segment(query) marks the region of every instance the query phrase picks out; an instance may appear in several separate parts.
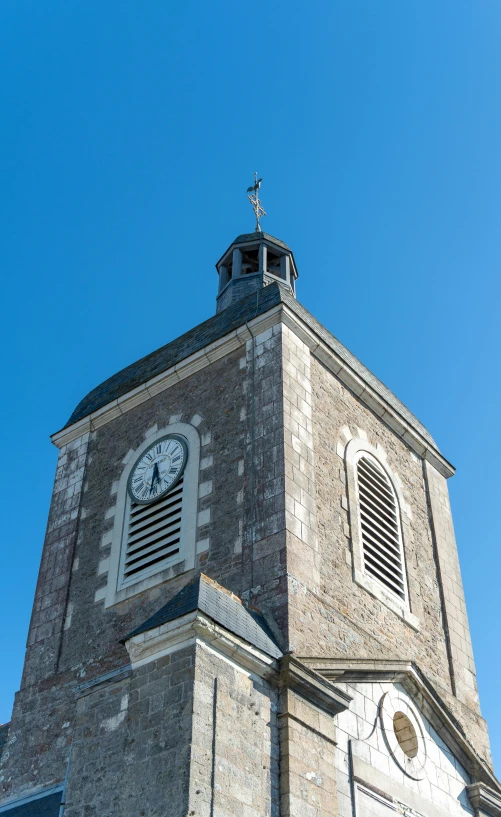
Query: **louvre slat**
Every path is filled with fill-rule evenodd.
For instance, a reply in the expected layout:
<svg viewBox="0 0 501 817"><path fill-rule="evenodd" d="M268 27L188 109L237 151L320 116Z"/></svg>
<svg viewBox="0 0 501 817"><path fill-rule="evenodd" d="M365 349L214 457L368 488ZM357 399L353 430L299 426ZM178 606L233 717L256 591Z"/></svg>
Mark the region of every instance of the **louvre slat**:
<svg viewBox="0 0 501 817"><path fill-rule="evenodd" d="M182 486L178 484L175 489L163 499L153 503L150 505L144 505L133 503L131 506L131 521L141 520L150 516L158 512L170 504L175 500L180 502L182 494Z"/></svg>
<svg viewBox="0 0 501 817"><path fill-rule="evenodd" d="M132 569L137 570L138 567L143 568L150 565L152 561L158 559L160 553L164 556L170 555L170 552L174 549L178 550L179 538L176 541L171 543L171 545L165 546L161 544L149 553L147 556L133 560L127 564L126 569L128 573Z"/></svg>
<svg viewBox="0 0 501 817"><path fill-rule="evenodd" d="M358 459L357 468L357 475L361 532L364 568L372 576L401 598L405 600L405 582L402 555L398 507L391 484L385 472L367 454Z"/></svg>
<svg viewBox="0 0 501 817"><path fill-rule="evenodd" d="M374 512L381 516L386 522L388 526L398 531L398 524L395 515L390 515L390 512L386 510L380 501L375 501L372 496L365 489L360 482L359 486L360 492L367 504L368 504L373 508Z"/></svg>
<svg viewBox="0 0 501 817"><path fill-rule="evenodd" d="M381 506L386 508L387 512L396 517L397 513L397 508L393 503L389 503L388 497L380 492L377 488L375 488L373 483L366 479L364 475L360 473L359 478L359 486L363 488L373 499L373 501L380 503Z"/></svg>
<svg viewBox="0 0 501 817"><path fill-rule="evenodd" d="M370 568L371 572L387 584L391 584L400 594L403 590L403 585L402 581L397 579L391 571L389 571L369 553L366 553L365 560L365 566Z"/></svg>
<svg viewBox="0 0 501 817"><path fill-rule="evenodd" d="M128 540L129 544L134 543L148 535L149 533L165 527L169 527L175 524L177 524L181 517L181 508L174 514L170 514L160 519L153 524L143 527L139 531L129 529L129 538Z"/></svg>
<svg viewBox="0 0 501 817"><path fill-rule="evenodd" d="M384 548L386 553L393 555L396 559L400 560L400 549L392 545L388 542L383 539L372 530L363 522L362 523L363 532L367 538L371 539L375 546L380 548Z"/></svg>
<svg viewBox="0 0 501 817"><path fill-rule="evenodd" d="M389 530L387 526L385 526L383 520L372 512L370 508L366 505L365 507L361 507L361 514L374 529L378 530L385 540L387 538L396 543L399 549L399 542L398 531Z"/></svg>
<svg viewBox="0 0 501 817"><path fill-rule="evenodd" d="M367 469L361 469L359 473L365 479L381 494L385 501L387 501L393 504L393 497L391 493L385 485L381 483L381 481L374 472Z"/></svg>
<svg viewBox="0 0 501 817"><path fill-rule="evenodd" d="M169 541L177 536L179 539L180 527L180 521L176 525L165 530L161 529L156 531L139 542L134 545L134 547L129 547L127 551L127 559L129 558L129 554L134 554L138 552L146 552L146 549L152 544L162 539L164 541Z"/></svg>
<svg viewBox="0 0 501 817"><path fill-rule="evenodd" d="M379 463L365 456L361 458L362 460L362 468L373 473L377 478L381 480L381 483L384 489L388 491L391 496L392 492L388 486L388 483L386 475Z"/></svg>
<svg viewBox="0 0 501 817"><path fill-rule="evenodd" d="M396 571L394 572L400 576L403 576L402 570L396 561L390 558L386 555L376 546L372 542L366 541L366 549L371 552L374 558L376 558L383 563L390 572Z"/></svg>
<svg viewBox="0 0 501 817"><path fill-rule="evenodd" d="M396 584L392 579L387 576L382 574L379 570L366 561L365 566L366 570L376 579L381 582L393 592L397 594L401 599L403 596L403 591L400 585Z"/></svg>
<svg viewBox="0 0 501 817"><path fill-rule="evenodd" d="M363 481L367 482L376 491L381 495L382 500L392 506L394 505L394 498L389 489L385 487L373 471L362 471L360 475Z"/></svg>
<svg viewBox="0 0 501 817"><path fill-rule="evenodd" d="M126 579L131 577L138 578L135 574L140 573L154 566L158 569L160 568L162 562L168 563L172 556L176 555L179 551L179 547L166 555L161 554L156 558L152 559L145 567L141 566L134 569L129 570L125 575Z"/></svg>
<svg viewBox="0 0 501 817"><path fill-rule="evenodd" d="M171 514L181 507L182 503L180 497L168 504L163 505L147 516L144 516L138 519L131 517L129 526L130 528L139 529L155 522L159 518L164 517Z"/></svg>
<svg viewBox="0 0 501 817"><path fill-rule="evenodd" d="M130 518L129 529L139 530L151 524L153 524L160 519L172 514L181 508L182 504L180 500L179 500L157 509L154 513L147 517L143 517L138 520Z"/></svg>
<svg viewBox="0 0 501 817"><path fill-rule="evenodd" d="M396 506L384 495L374 489L372 484L367 482L363 477L359 479L359 486L367 495L371 497L372 501L385 509L385 513L392 517L395 521L398 516L398 511Z"/></svg>
<svg viewBox="0 0 501 817"><path fill-rule="evenodd" d="M403 584L403 576L401 570L396 570L394 565L384 561L383 556L380 551L373 549L368 542L364 552L364 559L366 560L370 559L378 568L390 578L399 586Z"/></svg>

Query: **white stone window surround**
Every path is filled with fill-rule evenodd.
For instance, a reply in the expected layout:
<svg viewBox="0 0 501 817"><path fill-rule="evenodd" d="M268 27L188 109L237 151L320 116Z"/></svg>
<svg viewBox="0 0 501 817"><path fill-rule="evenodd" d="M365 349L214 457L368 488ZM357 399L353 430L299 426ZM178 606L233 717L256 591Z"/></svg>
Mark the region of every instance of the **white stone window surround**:
<svg viewBox="0 0 501 817"><path fill-rule="evenodd" d="M389 751L396 763L405 774L415 780L421 780L426 776L425 769L427 756L425 730L419 713L410 703L407 698L400 694L397 689L391 689L383 695L379 705L379 715L383 734ZM401 747L397 738L394 727L394 718L397 713L403 713L409 720L415 732L417 739L417 752L414 757L407 756Z"/></svg>
<svg viewBox="0 0 501 817"><path fill-rule="evenodd" d="M352 438L345 448L345 460L347 480L347 488L350 518L350 528L352 548L353 580L384 604L417 631L421 627L418 618L411 612L408 591L408 586L405 563L405 541L410 539L408 532L408 527L410 511L400 489L399 482L387 464L386 457L380 448L375 447L365 439L359 438ZM406 594L405 600L394 594L381 583L364 571L363 564L363 552L356 470L357 461L365 452L373 456L377 461L388 477L395 493L400 521L402 555L402 564Z"/></svg>
<svg viewBox="0 0 501 817"><path fill-rule="evenodd" d="M428 817L473 817L473 810L468 801L469 793L465 787L470 783L470 775L475 768L475 758L470 754L471 769L468 771L449 741L449 730L438 711L432 713L429 708L430 698L418 691L410 675L402 682L392 683L360 680L351 684L340 684L341 689L354 697L350 708L338 715L336 732L337 748L336 764L337 768L339 817L353 817L349 771L362 784L380 793L396 806L396 814L421 815ZM403 712L411 721L419 736L420 764L424 767L414 776L416 769L406 768L404 772L388 745L386 726L390 743L394 740L393 719L395 712ZM355 812L358 817L379 814L375 809L370 811L359 809L358 795L355 791ZM423 704L427 701L428 714L432 716L431 722L423 712Z"/></svg>
<svg viewBox="0 0 501 817"><path fill-rule="evenodd" d="M198 489L200 454L200 437L195 427L189 423L174 422L146 437L144 441L131 455L122 473L118 485L114 524L112 535L110 559L104 607L109 607L167 580L172 577L172 568L184 561L184 572L195 567L198 499ZM169 434L179 434L187 439L189 450L188 459L184 473L183 498L181 525L181 543L179 553L174 556L167 566L163 566L156 572L124 587L119 589L121 557L123 549L126 545L124 531L130 508L130 500L127 489L127 481L131 471L141 454L158 439Z"/></svg>

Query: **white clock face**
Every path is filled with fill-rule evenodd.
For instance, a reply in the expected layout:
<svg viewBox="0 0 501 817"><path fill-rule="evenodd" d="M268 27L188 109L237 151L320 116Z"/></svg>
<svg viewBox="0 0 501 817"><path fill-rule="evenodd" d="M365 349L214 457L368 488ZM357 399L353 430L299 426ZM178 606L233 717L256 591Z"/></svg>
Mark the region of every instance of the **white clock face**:
<svg viewBox="0 0 501 817"><path fill-rule="evenodd" d="M169 435L158 440L154 443L143 453L134 466L128 480L128 488L131 498L135 503L144 504L157 500L170 491L181 477L187 461L188 449L185 439L177 435Z"/></svg>

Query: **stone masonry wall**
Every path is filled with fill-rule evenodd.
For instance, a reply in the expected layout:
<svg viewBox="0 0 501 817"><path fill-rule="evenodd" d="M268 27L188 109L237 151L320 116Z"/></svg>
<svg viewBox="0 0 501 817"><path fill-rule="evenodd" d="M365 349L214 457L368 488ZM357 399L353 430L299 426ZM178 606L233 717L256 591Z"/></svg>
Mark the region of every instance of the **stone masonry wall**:
<svg viewBox="0 0 501 817"><path fill-rule="evenodd" d="M0 776L4 798L64 780L68 750L67 737L75 724L75 689L81 684L126 665L129 657L119 640L174 596L200 569L236 594L263 608L277 639L284 645L287 639L287 579L285 546L284 429L282 370L283 342L280 324L249 341L245 352L238 350L219 360L62 449L30 636L35 651L26 666L25 688L18 696L18 717L14 711L8 749L4 754ZM172 579L107 609L103 602L118 482L125 462L153 429L166 427L170 421L191 423L197 430L201 443L198 504L197 560L194 571L183 572L182 565L172 571ZM57 623L46 628L37 610L51 609L57 600ZM64 566L59 560L64 549Z"/></svg>
<svg viewBox="0 0 501 817"><path fill-rule="evenodd" d="M189 813L195 817L279 817L279 758L277 709L278 693L266 682L241 670L234 664L218 656L210 648L198 643L196 659Z"/></svg>
<svg viewBox="0 0 501 817"><path fill-rule="evenodd" d="M473 654L460 568L449 499L447 481L427 462L425 467L433 527L436 542L438 566L443 595L444 615L450 647L454 689L458 698L473 710L478 710L479 703Z"/></svg>
<svg viewBox="0 0 501 817"><path fill-rule="evenodd" d="M240 368L241 353L237 351L166 390L94 432L90 444L80 537L76 550L69 599L71 606L71 624L65 631L60 660L61 668L81 666L86 678L101 673L127 660L125 648L119 645L119 640L164 604L201 569L237 594L241 593L242 551L236 544L241 536L243 513L242 500L243 474L239 474L239 461L243 459L246 427L244 386L246 369ZM109 608L104 607L102 590L107 582L106 567L111 545L110 534L114 523L117 483L130 454L142 443L151 429L166 428L170 420L194 425L200 437L201 446L198 503L188 511L198 516L196 570L186 571L182 562L169 571L169 580Z"/></svg>
<svg viewBox="0 0 501 817"><path fill-rule="evenodd" d="M320 585L320 560L317 531L317 511L315 477L315 462L313 432L313 414L311 380L311 357L309 348L284 324L282 350L283 361L284 425L284 455L287 546L287 567L289 579L289 596L290 616L294 616L296 594L303 592L300 588L305 582L313 592L318 592ZM298 642L297 624L295 619L289 628L290 648L296 650Z"/></svg>
<svg viewBox="0 0 501 817"><path fill-rule="evenodd" d="M22 686L28 686L37 680L48 677L56 671L65 615L69 580L79 525L79 512L89 440L87 433L60 448L42 559L38 579L28 639Z"/></svg>
<svg viewBox="0 0 501 817"><path fill-rule="evenodd" d="M0 769L0 802L11 799L15 795L50 786L63 781L72 738L72 725L75 700L72 690L73 682L73 673L56 675L49 681L25 687L16 694L12 720L8 739L1 758Z"/></svg>
<svg viewBox="0 0 501 817"><path fill-rule="evenodd" d="M281 804L280 817L331 817L337 814L336 732L334 719L292 691L284 689L281 696L280 719L280 782Z"/></svg>
<svg viewBox="0 0 501 817"><path fill-rule="evenodd" d="M57 669L64 629L69 583L79 528L79 514L90 434L85 434L60 449L52 499L30 626L21 689L16 695L9 735L1 760L0 771L0 801L15 792L46 786L63 779L71 736L69 713L75 704L71 694L71 674L57 675Z"/></svg>
<svg viewBox="0 0 501 817"><path fill-rule="evenodd" d="M78 700L65 813L66 817L157 817L188 815L189 763L192 726L194 666L194 644L153 661L133 671L128 679L91 690Z"/></svg>
<svg viewBox="0 0 501 817"><path fill-rule="evenodd" d="M417 660L433 681L450 690L451 686L440 599L421 462L394 433L390 430L323 366L315 360L312 366L312 384L314 419L315 472L322 583L316 602L319 611L325 609L325 619L319 622L316 637L318 654L340 657L381 657ZM382 447L386 454L388 465L401 481L404 498L411 510L409 540L404 543L411 609L420 621L420 631L416 632L394 612L353 581L349 510L347 500L344 448L350 437L365 437L372 445ZM318 623L314 619L304 633L305 641Z"/></svg>
<svg viewBox="0 0 501 817"><path fill-rule="evenodd" d="M320 582L315 496L309 349L283 324L278 324L247 343L247 410L249 417L245 463L244 572L242 586L252 588L248 593L244 590L243 596L271 616L270 625L276 625L275 633L284 651L296 649L296 629L290 618L294 613L294 596L303 582L318 590Z"/></svg>
<svg viewBox="0 0 501 817"><path fill-rule="evenodd" d="M243 530L242 598L271 615L270 623L285 650L288 636L284 477L284 429L282 367L282 328L279 324L247 342L246 359L246 414L247 418L245 456L240 465L244 478L242 497L244 511Z"/></svg>

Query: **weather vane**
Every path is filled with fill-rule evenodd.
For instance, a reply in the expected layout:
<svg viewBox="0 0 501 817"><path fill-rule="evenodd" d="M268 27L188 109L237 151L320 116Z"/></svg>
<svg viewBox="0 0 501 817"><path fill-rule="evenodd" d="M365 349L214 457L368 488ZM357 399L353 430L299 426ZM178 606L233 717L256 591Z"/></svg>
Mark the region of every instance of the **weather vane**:
<svg viewBox="0 0 501 817"><path fill-rule="evenodd" d="M261 231L260 220L266 213L258 197L258 192L262 182L262 178L257 180L257 171L254 174L254 185L249 187L247 190L249 200L251 203L256 219L256 231Z"/></svg>

